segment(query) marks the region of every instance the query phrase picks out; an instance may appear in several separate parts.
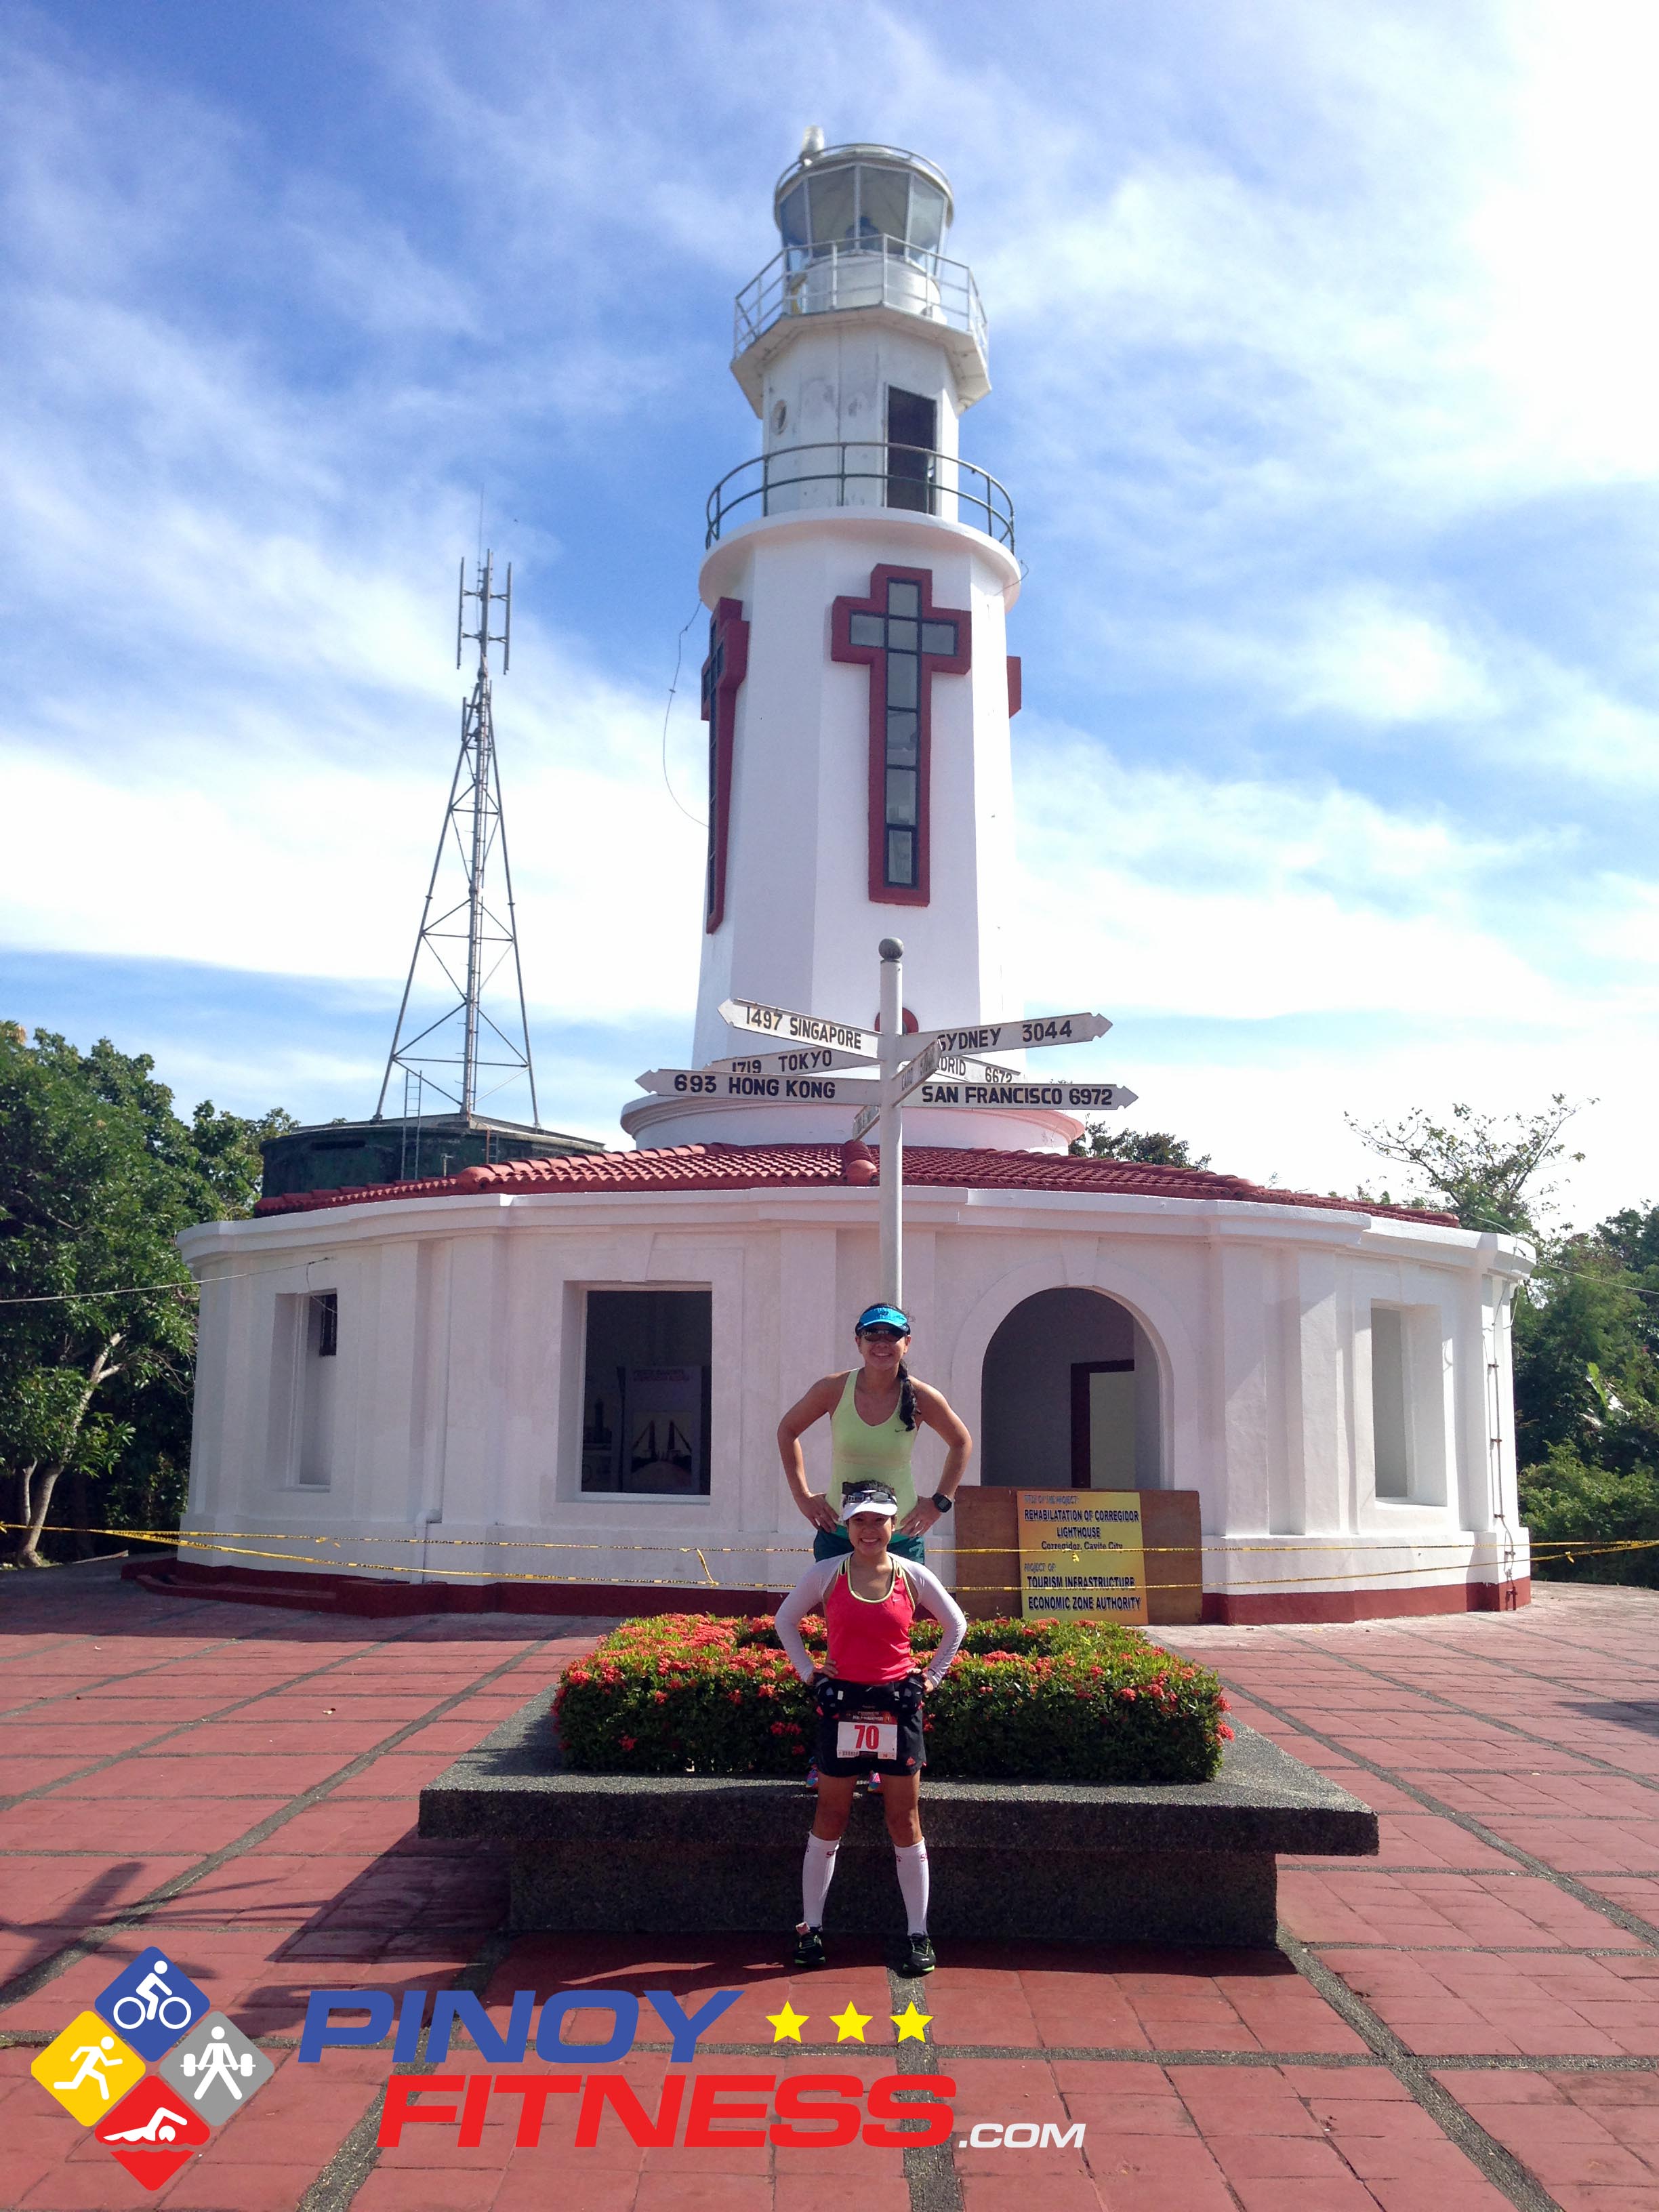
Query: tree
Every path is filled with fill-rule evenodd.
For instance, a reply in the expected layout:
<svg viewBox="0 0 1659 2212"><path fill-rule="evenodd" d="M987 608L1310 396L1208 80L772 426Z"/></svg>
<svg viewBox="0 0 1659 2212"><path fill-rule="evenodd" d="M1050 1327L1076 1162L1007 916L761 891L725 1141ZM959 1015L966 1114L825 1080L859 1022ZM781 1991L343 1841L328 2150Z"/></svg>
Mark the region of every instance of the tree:
<svg viewBox="0 0 1659 2212"><path fill-rule="evenodd" d="M1166 1132L1109 1131L1104 1121L1085 1121L1084 1136L1073 1141L1068 1150L1073 1155L1204 1170L1210 1166L1210 1155L1191 1158L1188 1141Z"/></svg>
<svg viewBox="0 0 1659 2212"><path fill-rule="evenodd" d="M1369 1150L1411 1170L1420 1184L1420 1191L1401 1203L1455 1212L1463 1227L1536 1236L1538 1217L1549 1208L1555 1186L1534 1186L1540 1171L1558 1160L1583 1161L1583 1153L1568 1154L1559 1133L1578 1108L1555 1093L1547 1109L1530 1115L1483 1115L1468 1103L1454 1103L1449 1121L1437 1122L1419 1108L1396 1124L1364 1125L1352 1115L1343 1117Z"/></svg>
<svg viewBox="0 0 1659 2212"><path fill-rule="evenodd" d="M64 1474L107 1478L144 1424L166 1407L162 1425L177 1450L187 1412L195 1332L194 1285L172 1242L178 1231L199 1220L247 1212L258 1193L258 1139L293 1121L280 1112L253 1121L202 1104L188 1125L173 1115L171 1091L154 1080L151 1057L123 1055L106 1039L83 1055L58 1034L38 1030L32 1048L16 1024L0 1025L0 1292L6 1323L0 1334L0 1462L11 1474L20 1524L19 1563L40 1565L40 1541L57 1486Z"/></svg>

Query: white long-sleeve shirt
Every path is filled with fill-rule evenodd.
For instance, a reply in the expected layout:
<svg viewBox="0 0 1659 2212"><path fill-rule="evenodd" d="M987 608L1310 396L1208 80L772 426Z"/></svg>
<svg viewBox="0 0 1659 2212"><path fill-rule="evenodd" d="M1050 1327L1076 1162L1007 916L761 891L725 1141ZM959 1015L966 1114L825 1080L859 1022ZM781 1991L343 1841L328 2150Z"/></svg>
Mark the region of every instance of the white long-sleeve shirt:
<svg viewBox="0 0 1659 2212"><path fill-rule="evenodd" d="M926 1565L895 1557L895 1564L903 1571L921 1607L942 1625L941 1640L923 1673L927 1688L935 1688L957 1655L967 1630L967 1618L941 1581ZM821 1608L832 1581L850 1556L843 1554L813 1564L798 1582L777 1612L775 1623L780 1640L802 1681L810 1681L815 1671L799 1628L803 1619Z"/></svg>

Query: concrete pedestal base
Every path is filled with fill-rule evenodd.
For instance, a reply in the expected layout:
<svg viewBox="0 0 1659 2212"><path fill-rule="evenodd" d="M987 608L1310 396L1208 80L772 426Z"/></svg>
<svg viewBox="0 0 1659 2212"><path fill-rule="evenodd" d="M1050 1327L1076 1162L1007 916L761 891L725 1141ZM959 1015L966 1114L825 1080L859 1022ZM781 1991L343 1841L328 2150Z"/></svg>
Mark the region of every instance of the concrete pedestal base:
<svg viewBox="0 0 1659 2212"><path fill-rule="evenodd" d="M1139 1786L926 1782L922 1814L933 1875L932 1929L939 1937L1272 1946L1276 1930L1276 1852L1324 1857L1376 1853L1377 1818L1360 1802L1252 1731L1241 1727L1212 1784ZM510 1856L512 1929L693 1933L776 1931L781 1941L799 1918L800 1863L814 1796L802 1782L580 1775L564 1770L553 1744L544 1692L421 1793L420 1834L495 1840ZM891 1850L877 1803L860 1796L838 1863L825 1928L848 1933L901 1933L902 1919Z"/></svg>

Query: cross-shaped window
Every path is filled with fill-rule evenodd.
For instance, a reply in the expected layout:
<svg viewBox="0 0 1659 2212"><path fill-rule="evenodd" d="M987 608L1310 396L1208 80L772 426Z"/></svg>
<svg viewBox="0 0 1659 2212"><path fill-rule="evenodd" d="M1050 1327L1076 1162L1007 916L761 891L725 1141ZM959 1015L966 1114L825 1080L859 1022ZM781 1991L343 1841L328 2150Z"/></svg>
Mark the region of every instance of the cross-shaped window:
<svg viewBox="0 0 1659 2212"><path fill-rule="evenodd" d="M708 842L705 908L707 933L719 929L724 915L734 745L736 695L746 675L749 628L739 599L721 599L710 622L709 653L702 670L702 717L709 723Z"/></svg>
<svg viewBox="0 0 1659 2212"><path fill-rule="evenodd" d="M970 612L932 605L932 574L882 564L873 570L868 599L837 599L833 605L832 658L866 664L870 669L869 896L875 902L927 904L928 897L932 678L936 674L965 674L970 665Z"/></svg>

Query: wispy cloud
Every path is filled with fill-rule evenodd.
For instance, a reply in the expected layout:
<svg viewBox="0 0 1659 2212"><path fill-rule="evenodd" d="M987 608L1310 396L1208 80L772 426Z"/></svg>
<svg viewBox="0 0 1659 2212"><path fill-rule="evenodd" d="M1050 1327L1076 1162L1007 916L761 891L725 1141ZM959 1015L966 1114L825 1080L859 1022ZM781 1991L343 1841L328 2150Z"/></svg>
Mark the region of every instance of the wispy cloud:
<svg viewBox="0 0 1659 2212"><path fill-rule="evenodd" d="M447 645L453 559L475 542L480 480L519 566L514 668L497 702L528 982L560 1067L551 1119L604 1127L638 1066L690 1031L701 839L663 790L659 723L675 631L690 605L702 492L755 438L724 365L731 293L772 251L768 190L805 125L921 146L954 173L959 229L991 310L996 395L963 424L963 447L1012 483L1032 573L1016 622L1030 704L1017 729L1023 871L1009 893L1033 998L1104 999L1146 1114L1254 1171L1352 1173L1340 1109L1460 1085L1490 1103L1579 1081L1608 1094L1595 1127L1608 1172L1638 1180L1646 1142L1623 1107L1654 1017L1659 647L1652 643L1658 329L1642 278L1659 149L1644 112L1659 28L1621 0L1376 0L1038 11L1014 41L993 0L770 13L709 0L654 15L501 0L483 26L425 0L275 23L305 62L280 94L195 52L159 68L137 18L12 16L0 312L22 361L0 456L16 681L0 711L0 770L16 817L52 829L8 848L0 933L32 954L115 955L247 976L271 1027L238 1032L252 1104L277 1080L353 1089L385 1048L376 1006L406 961L453 757L460 688ZM298 1038L279 1000L300 977L341 1008L325 1046ZM668 748L678 789L698 790L700 728L683 693ZM176 1049L222 1091L234 1071L181 1016Z"/></svg>

